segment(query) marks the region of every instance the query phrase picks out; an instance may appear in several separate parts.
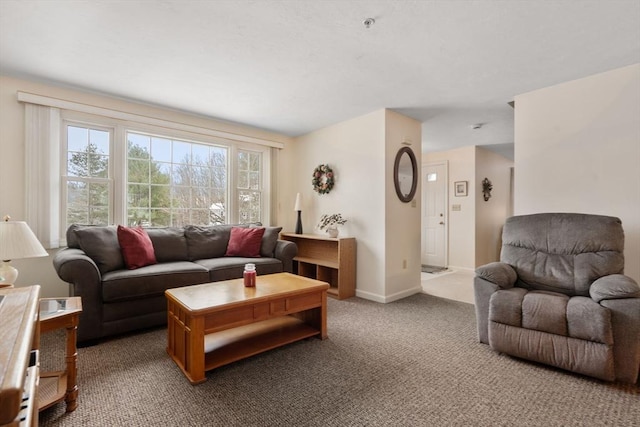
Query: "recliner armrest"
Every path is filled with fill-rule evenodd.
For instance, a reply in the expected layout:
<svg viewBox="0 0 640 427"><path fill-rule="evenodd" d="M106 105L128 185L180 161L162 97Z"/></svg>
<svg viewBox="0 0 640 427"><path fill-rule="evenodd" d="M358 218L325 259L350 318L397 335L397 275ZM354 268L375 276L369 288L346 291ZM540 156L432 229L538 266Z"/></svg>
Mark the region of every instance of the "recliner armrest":
<svg viewBox="0 0 640 427"><path fill-rule="evenodd" d="M640 298L640 287L637 282L631 278L622 274L615 274L611 275L605 276L594 281L590 287L589 292L592 299L598 303L603 300L631 298Z"/></svg>
<svg viewBox="0 0 640 427"><path fill-rule="evenodd" d="M508 264L500 262L494 262L475 268L476 276L495 284L504 289L508 289L513 287L517 279L517 274L513 268L513 267Z"/></svg>

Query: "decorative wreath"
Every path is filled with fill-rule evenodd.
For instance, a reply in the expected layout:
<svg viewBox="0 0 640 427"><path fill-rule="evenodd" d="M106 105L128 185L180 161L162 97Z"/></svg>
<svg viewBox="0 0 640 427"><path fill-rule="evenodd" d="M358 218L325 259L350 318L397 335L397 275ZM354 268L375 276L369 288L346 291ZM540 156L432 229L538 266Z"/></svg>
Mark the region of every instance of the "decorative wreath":
<svg viewBox="0 0 640 427"><path fill-rule="evenodd" d="M315 191L321 195L324 194L328 194L334 186L334 175L332 169L328 166L330 165L322 164L315 168L312 177L312 183L314 191Z"/></svg>

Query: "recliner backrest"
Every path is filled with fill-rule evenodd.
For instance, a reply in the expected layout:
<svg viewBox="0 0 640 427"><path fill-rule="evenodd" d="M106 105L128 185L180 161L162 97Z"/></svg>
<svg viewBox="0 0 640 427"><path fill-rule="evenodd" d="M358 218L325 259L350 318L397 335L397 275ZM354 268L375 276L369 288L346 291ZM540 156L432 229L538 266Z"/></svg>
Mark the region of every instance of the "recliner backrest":
<svg viewBox="0 0 640 427"><path fill-rule="evenodd" d="M518 275L516 286L532 289L554 291L573 296L578 295L587 296L592 282L605 275L623 273L624 263L624 236L620 218L607 216L571 213L543 213L528 215L514 216L507 219L503 229L502 238L501 261L514 267Z"/></svg>

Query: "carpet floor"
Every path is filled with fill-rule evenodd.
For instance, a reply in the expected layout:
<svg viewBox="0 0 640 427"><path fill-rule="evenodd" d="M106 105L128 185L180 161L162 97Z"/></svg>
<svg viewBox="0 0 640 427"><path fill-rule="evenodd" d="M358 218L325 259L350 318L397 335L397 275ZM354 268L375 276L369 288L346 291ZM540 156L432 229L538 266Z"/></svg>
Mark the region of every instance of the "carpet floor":
<svg viewBox="0 0 640 427"><path fill-rule="evenodd" d="M597 426L638 426L640 422L640 388L636 385L612 384L498 354L477 341L473 305L420 294L387 304L380 304L357 298L340 301L328 299L328 340L307 339L208 372L206 382L193 387L166 353L166 331L162 328L115 338L78 351L79 406L73 413L64 413L64 402L40 413L40 426ZM54 332L43 335L41 343L41 369L60 369L64 356L64 336Z"/></svg>

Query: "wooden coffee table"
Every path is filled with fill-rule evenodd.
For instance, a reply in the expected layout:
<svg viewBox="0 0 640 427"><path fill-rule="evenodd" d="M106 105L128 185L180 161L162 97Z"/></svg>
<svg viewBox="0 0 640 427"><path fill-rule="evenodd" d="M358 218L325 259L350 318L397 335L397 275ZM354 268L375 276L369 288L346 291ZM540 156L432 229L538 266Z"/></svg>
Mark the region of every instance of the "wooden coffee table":
<svg viewBox="0 0 640 427"><path fill-rule="evenodd" d="M241 279L176 288L165 291L168 305L168 339L167 352L193 385L207 380L204 372L295 341L314 336L327 339L326 319L327 315L327 283L287 273L270 274L258 277L256 288L245 288Z"/></svg>

